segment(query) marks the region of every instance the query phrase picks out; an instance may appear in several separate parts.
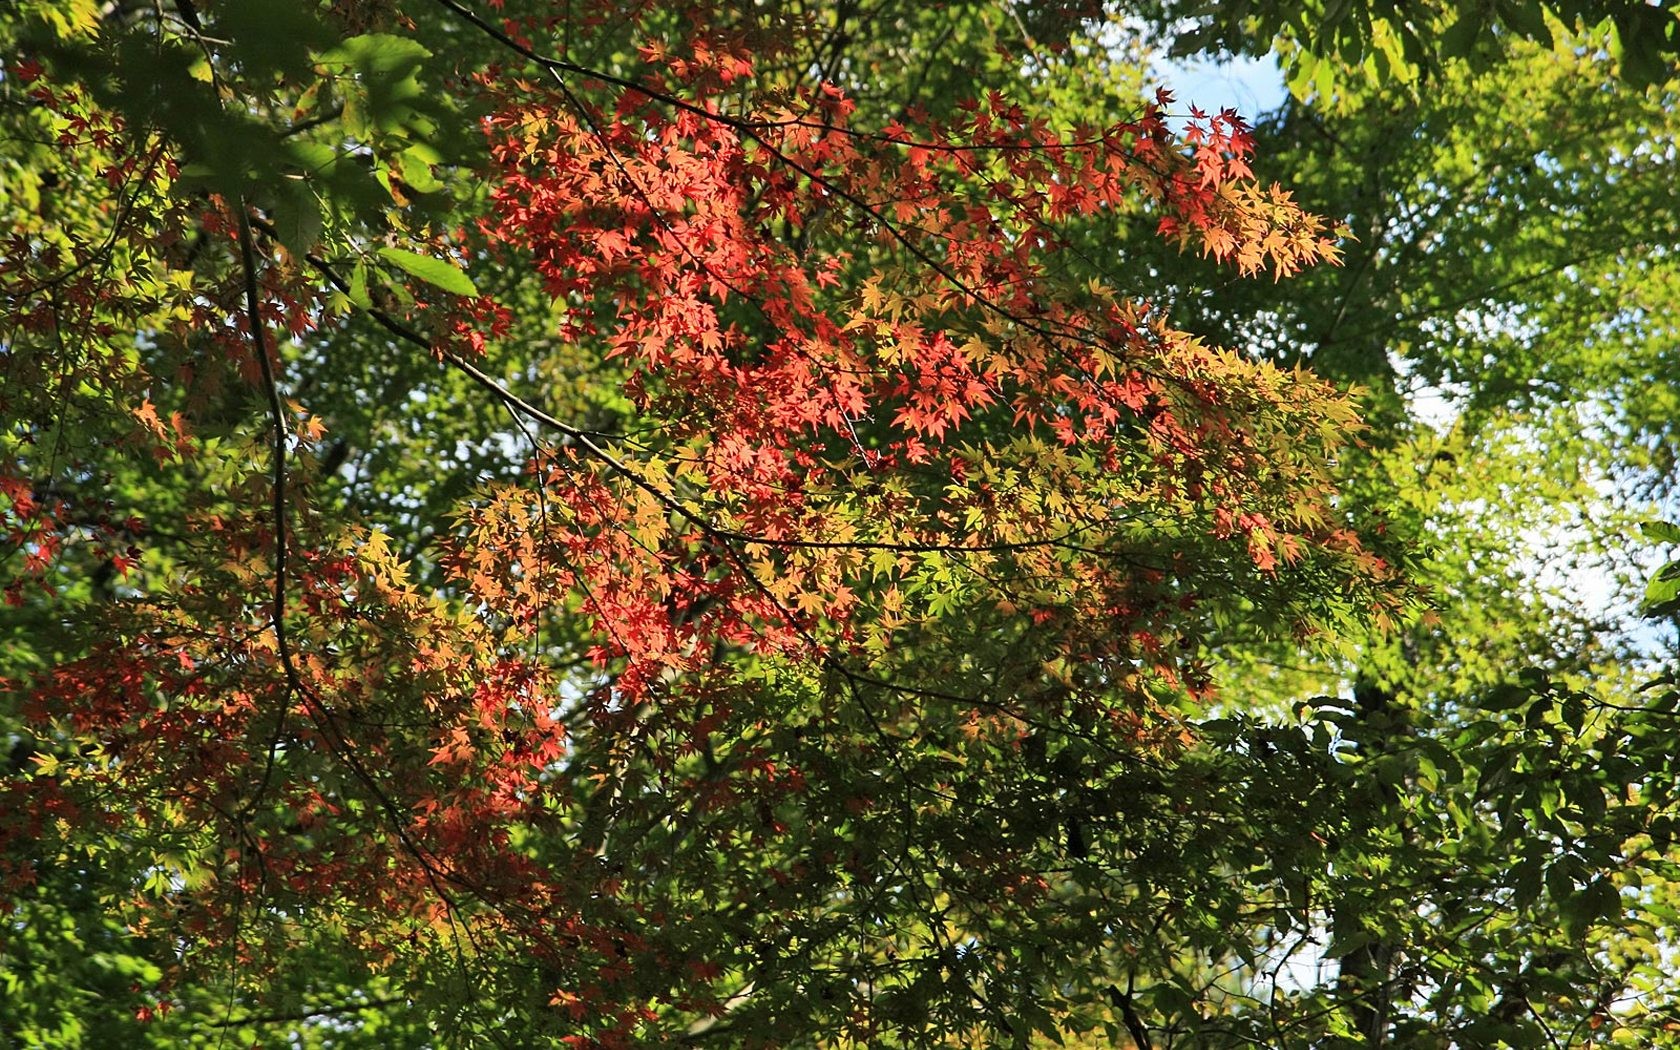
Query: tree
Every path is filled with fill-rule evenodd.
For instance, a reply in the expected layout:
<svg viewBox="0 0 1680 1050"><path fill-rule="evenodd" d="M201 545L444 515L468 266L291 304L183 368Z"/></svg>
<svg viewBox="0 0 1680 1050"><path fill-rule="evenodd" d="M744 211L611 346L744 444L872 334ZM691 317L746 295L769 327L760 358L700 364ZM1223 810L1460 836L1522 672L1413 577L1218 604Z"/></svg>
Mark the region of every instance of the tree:
<svg viewBox="0 0 1680 1050"><path fill-rule="evenodd" d="M1624 570L1633 518L1655 513L1644 500L1672 486L1673 317L1663 290L1672 283L1672 81L1640 93L1618 82L1620 68L1598 34L1550 50L1508 40L1479 64L1446 63L1421 90L1393 81L1373 85L1343 69L1336 94L1293 101L1257 128L1260 175L1286 178L1310 208L1346 218L1357 234L1343 269L1306 275L1269 298L1257 325L1248 289L1237 283L1210 296L1198 274L1172 271L1180 315L1192 330L1365 386L1373 441L1344 463L1343 491L1385 507L1391 527L1420 543L1433 616L1387 638L1350 639L1345 662L1280 677L1279 700L1321 691L1343 744L1356 756L1341 848L1317 896L1335 903L1313 931L1336 961L1321 968L1314 1005L1372 1043L1484 1045L1668 1044L1674 990L1662 959L1670 877L1668 760L1646 749L1674 729L1665 687L1641 692L1651 663L1616 632L1611 612L1562 589ZM1250 669L1304 660L1239 646L1234 658ZM1303 941L1295 959L1320 957Z"/></svg>
<svg viewBox="0 0 1680 1050"><path fill-rule="evenodd" d="M1131 850L1130 806L1171 818L1170 770L1196 768L1185 711L1211 689L1196 639L1221 617L1310 634L1346 617L1396 614L1405 593L1330 494L1326 465L1355 426L1351 402L1325 384L1190 339L1153 306L1058 274L1062 224L1152 211L1164 234L1238 269L1286 274L1336 253L1325 225L1247 177L1248 133L1230 114L1202 120L1180 141L1143 101L1117 122L1055 128L1002 95L855 124L848 90L809 81L810 13L628 8L596 20L540 5L491 20L462 5L290 8L234 3L130 12L26 4L8 25L12 158L4 347L12 751L0 864L14 907L33 918L88 894L120 924L120 951L139 958L136 1015L165 1041L335 1016L373 1041L426 1023L438 1041L624 1042L1003 1039L1093 1024L1092 1007L1143 1037L1133 989L1077 955L1092 936L1118 948L1163 927L1153 891L1116 893L1100 874Z"/></svg>
<svg viewBox="0 0 1680 1050"><path fill-rule="evenodd" d="M1421 61L1430 92L1330 69L1339 88L1248 130L1225 113L1175 135L1108 26L1084 8L622 7L590 18L551 4L332 4L303 10L229 1L129 11L25 4L6 23L4 315L5 728L13 756L0 803L0 864L15 921L1 950L8 1037L64 1045L290 1040L309 1045L1005 1045L1085 1033L1133 1046L1661 1044L1673 1010L1661 930L1670 896L1672 688L1633 693L1641 675L1592 623L1541 595L1513 541L1572 505L1599 511L1589 473L1557 481L1535 463L1613 453L1618 472L1671 468L1663 323L1632 325L1594 299L1638 300L1654 318L1669 254L1625 218L1673 209L1659 178L1621 178L1640 142L1660 172L1667 110L1622 88L1592 45L1568 69L1495 33L1479 67ZM1468 382L1467 407L1444 437L1410 415L1406 384ZM1580 392L1619 423L1592 435L1562 424ZM1353 228L1351 240L1295 206L1273 177ZM1466 302L1534 326L1470 325Z"/></svg>

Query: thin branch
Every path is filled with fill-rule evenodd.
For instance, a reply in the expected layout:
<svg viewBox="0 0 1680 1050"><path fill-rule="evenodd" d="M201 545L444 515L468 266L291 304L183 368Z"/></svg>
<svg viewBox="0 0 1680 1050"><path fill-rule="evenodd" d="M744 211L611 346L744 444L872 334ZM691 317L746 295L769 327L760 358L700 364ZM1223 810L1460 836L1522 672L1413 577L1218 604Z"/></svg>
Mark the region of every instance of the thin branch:
<svg viewBox="0 0 1680 1050"><path fill-rule="evenodd" d="M284 139L304 132L332 121L341 116L343 111L342 104L337 104L330 107L318 115L304 120L283 130L279 134L279 138Z"/></svg>
<svg viewBox="0 0 1680 1050"><path fill-rule="evenodd" d="M271 447L271 511L275 536L274 571L271 617L276 636L277 651L291 690L298 689L298 674L292 660L289 638L285 627L288 542L286 479L287 432L284 406L280 396L268 350L266 332L260 316L260 297L255 253L248 207L241 199L238 216L238 239L244 273L244 287L249 335L259 368L273 432Z"/></svg>
<svg viewBox="0 0 1680 1050"><path fill-rule="evenodd" d="M301 692L301 681L293 658L285 620L289 538L287 502L287 433L285 414L268 349L266 331L260 315L260 297L256 257L248 206L242 198L238 204L238 239L243 270L248 332L258 363L273 432L271 450L271 511L274 533L274 569L270 616L276 640L276 650L286 682L286 694L279 705L261 779L235 817L240 824L258 806L272 779L292 697Z"/></svg>
<svg viewBox="0 0 1680 1050"><path fill-rule="evenodd" d="M1119 1010L1125 1025L1138 1050L1154 1050L1148 1029L1136 1009L1133 996L1135 977L1135 970L1128 972L1127 987L1123 993L1116 987L1110 986L1111 997Z"/></svg>

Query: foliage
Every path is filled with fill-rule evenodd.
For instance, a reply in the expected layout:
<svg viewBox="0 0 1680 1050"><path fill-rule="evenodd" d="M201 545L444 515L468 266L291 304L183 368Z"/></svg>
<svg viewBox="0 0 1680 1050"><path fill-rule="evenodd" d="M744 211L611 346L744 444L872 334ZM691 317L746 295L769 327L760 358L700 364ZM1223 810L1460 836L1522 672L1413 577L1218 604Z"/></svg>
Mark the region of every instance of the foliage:
<svg viewBox="0 0 1680 1050"><path fill-rule="evenodd" d="M1174 44L1183 54L1214 47L1239 53L1264 54L1277 41L1284 42L1295 85L1315 87L1326 98L1351 78L1384 81L1410 81L1447 71L1457 59L1481 70L1496 62L1513 41L1581 47L1601 51L1616 62L1619 78L1638 88L1669 81L1680 53L1680 25L1674 5L1666 0L1502 0L1498 3L1409 0L1379 3L1350 0L1317 4L1254 0L1233 4L1197 2L1165 4L1170 16L1188 20L1191 26Z"/></svg>
<svg viewBox="0 0 1680 1050"><path fill-rule="evenodd" d="M1052 264L1067 221L1154 207L1162 234L1238 268L1286 274L1335 252L1321 223L1247 177L1247 131L1223 115L1175 140L1154 105L1121 122L1054 129L1000 96L856 127L846 92L787 75L789 11L744 24L635 8L601 22L515 18L496 26L453 4L425 15L233 5L125 25L41 14L19 29L31 55L8 70L15 125L53 147L55 166L25 150L7 281L8 506L15 636L57 618L66 628L21 661L4 873L18 895L85 862L140 958L182 945L141 980L180 1017L218 973L230 1013L282 1014L271 975L323 956L300 997L394 981L438 1033L469 1042L504 1028L604 1046L722 1028L772 1042L827 1032L878 1042L1041 1030L1104 993L1065 953L1084 931L1141 929L1140 899L1080 892L1078 870L1114 831L1104 798L1137 762L1175 762L1191 738L1177 708L1211 689L1195 637L1222 610L1304 633L1397 604L1400 591L1331 501L1327 465L1355 424L1350 403L1321 382L1207 346L1097 282L1067 283ZM423 458L390 459L384 428L356 429L371 354L406 354L394 446L459 412L503 455L530 439L523 466L466 491L434 491ZM510 388L530 375L576 375L575 398L541 410ZM382 493L385 516L358 513L365 487Z"/></svg>
<svg viewBox="0 0 1680 1050"><path fill-rule="evenodd" d="M1346 77L1367 46L1327 12L1301 14L1342 86L1250 129L1231 113L1174 120L1099 12L1082 7L707 5L268 3L13 5L2 24L0 251L0 527L6 536L0 720L12 758L0 786L0 1034L23 1045L1018 1045L1083 1038L1113 1045L1656 1045L1672 1037L1673 695L1534 572L1524 544L1580 513L1615 520L1606 485L1653 492L1672 471L1672 269L1671 88L1628 91L1629 68L1556 24L1557 52L1490 33L1475 65L1401 45L1439 90ZM1450 427L1416 418L1416 390L1462 392Z"/></svg>
<svg viewBox="0 0 1680 1050"><path fill-rule="evenodd" d="M1447 63L1425 91L1349 79L1337 100L1292 101L1257 128L1261 177L1286 177L1310 208L1346 218L1358 235L1340 272L1307 274L1259 304L1239 282L1207 295L1202 275L1181 272L1170 289L1188 326L1213 338L1245 338L1259 354L1366 385L1374 440L1345 463L1344 494L1383 505L1390 528L1419 545L1418 575L1432 587L1431 616L1389 637L1349 638L1347 664L1273 677L1281 700L1315 690L1342 694L1326 710L1374 783L1357 812L1375 837L1343 864L1358 880L1324 896L1360 903L1321 920L1340 962L1319 971L1321 1002L1370 1040L1477 1045L1668 1045L1673 987L1666 956L1670 880L1668 759L1651 748L1672 735L1672 713L1647 690L1654 631L1618 637L1614 596L1628 609L1639 569L1628 559L1644 499L1670 492L1673 467L1673 249L1672 194L1673 84L1628 91L1610 56L1564 43L1554 50L1509 41L1490 64ZM1231 656L1243 668L1306 663L1289 651L1255 652L1245 639Z"/></svg>

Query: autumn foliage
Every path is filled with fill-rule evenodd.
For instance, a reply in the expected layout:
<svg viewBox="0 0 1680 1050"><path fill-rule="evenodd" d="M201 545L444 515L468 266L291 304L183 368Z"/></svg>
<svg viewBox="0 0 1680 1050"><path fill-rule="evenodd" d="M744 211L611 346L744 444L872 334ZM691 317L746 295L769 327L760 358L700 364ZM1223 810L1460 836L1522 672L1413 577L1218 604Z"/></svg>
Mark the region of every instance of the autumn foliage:
<svg viewBox="0 0 1680 1050"><path fill-rule="evenodd" d="M0 259L1 528L11 604L68 610L74 629L15 690L28 759L0 795L0 880L18 894L69 857L117 857L130 885L111 902L136 933L181 947L154 998L221 966L247 989L324 945L404 988L449 984L490 1030L515 1013L567 1046L662 1045L725 1025L769 1046L817 1033L878 1044L1058 1026L1080 1005L1112 998L1107 978L1058 978L1058 955L1122 950L1150 921L1134 899L1089 890L1126 838L1114 804L1193 739L1183 715L1217 693L1203 641L1233 617L1306 638L1338 616L1387 617L1401 602L1389 569L1333 494L1328 466L1359 432L1351 402L1331 386L1179 332L1163 306L1103 285L1062 229L1146 215L1161 237L1248 274L1283 276L1336 258L1334 231L1249 175L1250 134L1235 114L1198 115L1175 132L1164 94L1110 127L1067 127L990 92L949 111L860 125L847 89L789 78L775 32L632 9L621 23L568 23L567 6L503 24L446 3L448 24L495 57L448 73L480 118L476 166L418 152L401 71L442 64L392 24L275 71L230 64L220 104L267 115L276 83L300 121L334 94L363 107L384 210L321 214L265 184L261 164L181 132L212 88L189 79L155 126L53 63L16 66L66 162L61 210L9 235ZM311 403L311 370L333 370L336 332L359 333L469 400L413 412L470 415L521 464L425 522L368 519L344 503L323 463L335 439L376 446ZM579 359L602 412L580 422L528 383L554 345ZM468 189L441 221L411 206L441 177ZM597 69L560 57L611 31L630 35ZM102 591L76 590L103 563Z"/></svg>

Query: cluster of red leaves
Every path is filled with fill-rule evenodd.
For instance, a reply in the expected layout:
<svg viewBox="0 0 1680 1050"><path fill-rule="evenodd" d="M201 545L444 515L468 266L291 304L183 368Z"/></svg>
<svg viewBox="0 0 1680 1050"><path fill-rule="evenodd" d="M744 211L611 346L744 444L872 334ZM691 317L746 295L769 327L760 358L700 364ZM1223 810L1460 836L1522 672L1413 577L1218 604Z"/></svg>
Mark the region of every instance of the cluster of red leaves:
<svg viewBox="0 0 1680 1050"><path fill-rule="evenodd" d="M1036 544L1055 550L1072 522L1085 548L1102 548L1132 504L1217 518L1214 536L1242 532L1262 570L1299 558L1322 522L1323 485L1307 457L1276 459L1270 440L1340 408L1329 389L1201 346L1150 311L1099 286L1067 290L1052 275L1063 222L1158 204L1168 227L1248 271L1268 262L1281 274L1336 253L1318 220L1247 184L1248 133L1230 114L1193 124L1179 149L1156 106L1117 126L1058 134L997 95L965 108L956 122L851 130L851 102L830 87L758 111L723 112L693 82L742 75L745 58L696 66L648 47L650 87L625 90L606 108L565 90L514 93L489 121L500 178L486 234L533 264L565 311L561 334L623 361L635 409L660 432L652 454L573 455L538 472L563 521L533 540L529 494L479 511L468 577L493 605L515 597L529 609L581 588L608 657L627 661L619 688L633 694L705 638L781 651L815 644L819 622L852 639L862 591L922 553L1021 563ZM1133 567L1092 554L1051 565L1016 565L1011 575L1090 575L1078 614L1118 612L1138 590ZM1045 469L1002 490L972 466L1020 459L1008 446L1040 435L1053 444L1043 458L1078 457L1085 466ZM546 577L509 585L511 563L551 566Z"/></svg>

